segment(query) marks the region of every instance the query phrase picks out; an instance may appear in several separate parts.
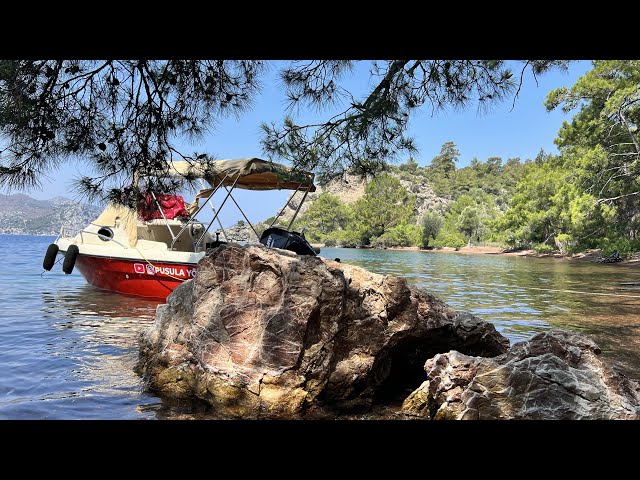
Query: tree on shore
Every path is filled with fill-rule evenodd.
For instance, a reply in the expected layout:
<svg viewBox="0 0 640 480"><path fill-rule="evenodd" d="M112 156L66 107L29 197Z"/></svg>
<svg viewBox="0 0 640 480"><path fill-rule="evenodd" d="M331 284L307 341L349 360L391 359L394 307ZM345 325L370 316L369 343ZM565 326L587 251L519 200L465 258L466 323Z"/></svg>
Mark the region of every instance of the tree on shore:
<svg viewBox="0 0 640 480"><path fill-rule="evenodd" d="M351 219L351 213L350 208L341 201L337 196L326 193L322 193L309 207L296 223L309 229L309 233L307 236L311 241L323 242L328 235L333 234L338 231L344 230Z"/></svg>
<svg viewBox="0 0 640 480"><path fill-rule="evenodd" d="M481 218L479 209L475 206L466 206L460 214L457 220L457 225L460 230L467 238L467 245L471 247L471 239L477 232L481 225Z"/></svg>
<svg viewBox="0 0 640 480"><path fill-rule="evenodd" d="M371 239L382 235L387 231L400 225L415 223L413 213L415 206L415 196L409 194L398 179L388 174L382 174L376 178L366 187L364 196L357 200L353 206L354 230L358 231L362 244L369 244Z"/></svg>
<svg viewBox="0 0 640 480"><path fill-rule="evenodd" d="M436 238L444 222L444 217L439 213L435 211L430 211L423 214L421 219L422 235L421 239L422 243L421 248L428 248L430 240Z"/></svg>
<svg viewBox="0 0 640 480"><path fill-rule="evenodd" d="M546 104L548 110L561 108L566 112L578 110L570 122L564 122L555 141L560 151L560 156L540 155L527 169L527 173L518 184L499 228L508 231L512 245L530 245L567 251L600 248L605 252L631 252L640 248L640 210L637 205L640 192L640 89L640 61L634 60L594 61L594 68L581 77L572 88L559 88L549 93Z"/></svg>

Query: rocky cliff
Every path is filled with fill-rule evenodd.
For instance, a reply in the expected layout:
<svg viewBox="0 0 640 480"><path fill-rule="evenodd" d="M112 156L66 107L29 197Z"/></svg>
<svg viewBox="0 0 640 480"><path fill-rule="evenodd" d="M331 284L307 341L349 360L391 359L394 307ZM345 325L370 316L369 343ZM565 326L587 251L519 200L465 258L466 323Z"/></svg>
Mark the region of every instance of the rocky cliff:
<svg viewBox="0 0 640 480"><path fill-rule="evenodd" d="M353 175L349 175L342 179L336 179L323 186L318 186L316 192L308 194L305 202L300 209L299 216L303 214L312 203L323 193L327 193L337 196L343 202L347 204L352 204L364 195L367 182L367 180ZM423 182L411 182L400 178L400 183L411 194L416 196L416 206L414 214L418 222L424 212L435 210L443 213L451 202L450 199L437 196L433 191L429 185ZM298 206L302 196L298 193L291 204L285 211L281 217L283 222L287 222L290 220Z"/></svg>

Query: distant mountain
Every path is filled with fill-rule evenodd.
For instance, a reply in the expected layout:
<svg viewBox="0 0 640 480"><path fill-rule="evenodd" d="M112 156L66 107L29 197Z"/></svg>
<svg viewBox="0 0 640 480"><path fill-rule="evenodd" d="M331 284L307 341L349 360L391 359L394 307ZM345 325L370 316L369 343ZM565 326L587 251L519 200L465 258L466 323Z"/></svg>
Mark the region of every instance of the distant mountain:
<svg viewBox="0 0 640 480"><path fill-rule="evenodd" d="M24 194L0 195L0 234L57 235L63 226L72 230L80 230L97 218L103 208L84 204L60 196L49 200L36 200Z"/></svg>

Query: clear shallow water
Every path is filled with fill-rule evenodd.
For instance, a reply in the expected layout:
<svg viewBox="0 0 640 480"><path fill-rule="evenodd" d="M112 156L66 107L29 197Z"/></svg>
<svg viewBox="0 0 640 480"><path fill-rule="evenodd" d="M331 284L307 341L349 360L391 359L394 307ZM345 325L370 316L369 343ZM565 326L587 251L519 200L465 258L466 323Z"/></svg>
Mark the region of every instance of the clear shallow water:
<svg viewBox="0 0 640 480"><path fill-rule="evenodd" d="M468 311L495 324L496 328L513 343L527 339L536 333L552 328L562 328L589 334L602 348L604 356L613 361L630 377L640 380L640 287L622 286L621 282L640 282L640 265L612 265L543 258L491 255L469 255L449 253L355 249L323 249L322 255L328 258L340 257L343 262L359 265L375 272L402 276L409 282L434 294L456 309Z"/></svg>
<svg viewBox="0 0 640 480"><path fill-rule="evenodd" d="M80 274L63 275L60 263L41 277L44 252L54 237L11 236L0 235L2 265L0 273L0 419L137 419L206 417L201 405L169 403L142 391L141 380L132 370L137 360L138 333L152 322L158 302L100 291L87 285ZM466 310L494 323L512 342L525 339L537 332L553 327L574 329L591 335L603 349L603 355L618 362L627 374L637 379L640 371L640 289L624 288L618 282L640 281L640 267L486 255L465 255L422 252L339 249L323 249L322 255L327 258L340 257L343 262L360 265L372 271L403 276L411 283L432 292L457 309ZM570 293L558 290L625 295L630 297Z"/></svg>

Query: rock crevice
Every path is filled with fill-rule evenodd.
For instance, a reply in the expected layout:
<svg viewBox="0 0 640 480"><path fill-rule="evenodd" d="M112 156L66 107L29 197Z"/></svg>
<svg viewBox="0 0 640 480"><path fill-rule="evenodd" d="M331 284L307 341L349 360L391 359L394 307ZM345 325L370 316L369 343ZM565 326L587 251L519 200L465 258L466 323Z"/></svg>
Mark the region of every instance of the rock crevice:
<svg viewBox="0 0 640 480"><path fill-rule="evenodd" d="M551 330L535 336L528 341L515 344L505 354L490 358L471 357L454 351L437 355L425 363L427 380L404 401L402 410L409 415L439 419L640 419L640 388L638 384L613 369L599 357L600 350L596 344L584 335L567 331Z"/></svg>

